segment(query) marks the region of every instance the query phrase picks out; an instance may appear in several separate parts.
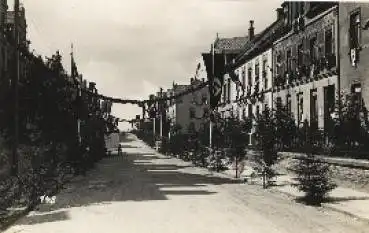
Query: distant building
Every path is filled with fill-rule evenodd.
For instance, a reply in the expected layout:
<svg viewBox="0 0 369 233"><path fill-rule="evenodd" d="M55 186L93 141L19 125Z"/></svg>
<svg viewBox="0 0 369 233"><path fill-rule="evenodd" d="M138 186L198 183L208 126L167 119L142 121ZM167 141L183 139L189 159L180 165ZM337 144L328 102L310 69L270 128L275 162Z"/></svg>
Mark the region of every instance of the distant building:
<svg viewBox="0 0 369 233"><path fill-rule="evenodd" d="M189 94L184 95L171 101L169 101L167 109L167 114L171 127L180 127L182 133L186 133L192 130L199 131L204 126L208 119L209 108L208 105L209 99L209 95L208 86L196 91ZM192 78L189 85L180 85L174 83L172 88L169 91L169 96L173 96L183 92L187 90L191 87L197 86L201 84L206 81L203 79L201 80Z"/></svg>
<svg viewBox="0 0 369 233"><path fill-rule="evenodd" d="M14 62L14 41L15 15L14 11L7 11L6 16L5 24L6 38L6 49L2 55L5 61L4 69L4 73L7 75L11 74L11 67L8 65ZM29 46L29 42L27 39L27 25L26 21L25 8L20 4L19 15L18 33L19 37L19 45L23 48L28 50ZM26 66L28 61L25 56L20 56L20 78L26 77Z"/></svg>

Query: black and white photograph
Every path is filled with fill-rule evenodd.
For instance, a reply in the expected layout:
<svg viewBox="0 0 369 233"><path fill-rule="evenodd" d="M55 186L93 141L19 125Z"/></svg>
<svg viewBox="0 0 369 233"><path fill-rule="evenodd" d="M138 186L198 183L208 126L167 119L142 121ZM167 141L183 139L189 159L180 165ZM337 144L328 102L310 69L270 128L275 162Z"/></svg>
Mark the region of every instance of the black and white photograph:
<svg viewBox="0 0 369 233"><path fill-rule="evenodd" d="M9 233L294 233L369 233L369 1L203 0L0 0L0 232Z"/></svg>

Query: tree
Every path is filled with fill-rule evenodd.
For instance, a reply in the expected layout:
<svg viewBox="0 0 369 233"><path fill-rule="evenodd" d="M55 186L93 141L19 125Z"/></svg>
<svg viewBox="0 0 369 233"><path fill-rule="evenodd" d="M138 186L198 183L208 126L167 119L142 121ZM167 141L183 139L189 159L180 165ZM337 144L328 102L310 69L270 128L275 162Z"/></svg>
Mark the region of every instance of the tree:
<svg viewBox="0 0 369 233"><path fill-rule="evenodd" d="M268 107L262 113L262 114L258 116L256 120L257 124L256 129L256 136L258 143L257 147L260 152L260 154L257 159L258 164L259 163L261 171L263 175L263 187L266 188L271 184L271 178L275 177L275 173L271 167L278 161L278 155L275 147L276 141L276 124L275 119L272 113Z"/></svg>
<svg viewBox="0 0 369 233"><path fill-rule="evenodd" d="M231 116L227 119L224 130L224 136L226 140L226 145L229 149L227 154L226 152L227 157L232 161L235 162L236 174L236 178L238 178L240 173L239 168L239 164L245 157L246 153L245 153L247 137L247 132L250 130L251 126L250 122L246 120L242 121L231 112Z"/></svg>
<svg viewBox="0 0 369 233"><path fill-rule="evenodd" d="M326 196L330 191L337 186L330 180L329 174L330 176L329 164L324 163L320 161L314 155L314 151L311 144L312 136L311 132L308 127L305 127L306 131L306 145L305 150L306 156L298 160L294 167L297 177L297 184L294 185L301 191L305 192L304 201L309 204L316 205L320 205L323 201ZM305 126L309 122L305 121Z"/></svg>
<svg viewBox="0 0 369 233"><path fill-rule="evenodd" d="M298 130L294 120L291 114L286 106L278 105L277 105L276 109L274 112L274 116L273 116L275 124L276 130L275 128L276 143L278 143L282 150L291 148L292 144L294 141L297 135Z"/></svg>
<svg viewBox="0 0 369 233"><path fill-rule="evenodd" d="M333 153L338 152L341 150L347 151L356 150L367 151L369 148L368 139L369 141L369 131L368 112L365 106L365 104L358 95L352 94L347 94L344 92L341 94L343 98L336 102L336 112L335 112L332 120L333 124L332 131L330 131L330 137L332 141L333 147Z"/></svg>

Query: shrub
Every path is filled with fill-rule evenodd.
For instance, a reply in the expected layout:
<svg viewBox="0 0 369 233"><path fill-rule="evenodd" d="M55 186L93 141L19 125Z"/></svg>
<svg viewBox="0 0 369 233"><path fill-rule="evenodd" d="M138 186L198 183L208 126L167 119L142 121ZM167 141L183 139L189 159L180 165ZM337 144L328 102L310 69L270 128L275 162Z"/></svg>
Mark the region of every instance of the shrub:
<svg viewBox="0 0 369 233"><path fill-rule="evenodd" d="M299 159L295 167L295 171L297 175L296 179L298 183L294 185L301 191L305 192L304 201L309 204L316 205L321 204L324 200L327 194L337 186L330 180L329 175L330 171L329 169L329 165L321 162L311 154L304 158Z"/></svg>
<svg viewBox="0 0 369 233"><path fill-rule="evenodd" d="M320 161L314 156L314 152L313 148L311 144L311 132L308 130L306 130L306 145L305 149L306 153L306 157L304 157L298 160L294 167L297 177L297 184L294 185L301 191L305 192L304 201L309 204L316 205L320 205L326 196L330 191L337 186L330 180L330 172L329 165ZM307 122L304 123L307 127ZM308 127L304 128L308 129Z"/></svg>

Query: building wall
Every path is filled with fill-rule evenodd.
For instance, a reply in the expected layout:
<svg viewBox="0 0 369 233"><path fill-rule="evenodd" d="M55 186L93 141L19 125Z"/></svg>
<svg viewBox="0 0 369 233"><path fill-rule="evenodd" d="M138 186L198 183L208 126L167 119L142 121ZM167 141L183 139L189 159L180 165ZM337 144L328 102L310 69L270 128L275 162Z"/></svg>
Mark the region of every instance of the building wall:
<svg viewBox="0 0 369 233"><path fill-rule="evenodd" d="M335 75L330 77L316 81L309 82L302 85L297 86L282 90L274 93L273 96L274 101L277 102L277 97L281 98L283 105L287 105L287 96L290 95L291 101L291 110L292 116L295 120L296 124L301 124L302 122L298 122L298 100L297 95L301 93L303 96L303 112L302 121L306 119L306 120L310 121L310 91L316 89L317 93L317 97L318 101L317 100L318 110L318 124L319 128L324 128L324 88L330 85L334 85L336 91L338 87L338 77L339 76Z"/></svg>
<svg viewBox="0 0 369 233"><path fill-rule="evenodd" d="M334 109L330 108L329 113L324 101L324 88L334 84L335 92L338 90L338 74L337 70L338 56L338 42L337 37L338 19L337 10L334 5L333 7L312 17L305 19L305 26L303 30L296 31L292 31L282 38L274 43L273 54L273 70L274 74L273 89L273 101L275 104L280 96L282 104L286 105L287 95L290 95L291 105L291 112L297 123L306 119L310 122L312 112L317 114L318 128L324 128L324 116L329 116ZM314 111L310 109L311 103L310 92L316 88L317 107ZM303 103L303 115L298 113L298 103L297 94L302 93ZM326 43L326 39L327 33L331 30L332 39L330 43ZM313 61L323 61L326 65L329 58L329 65L322 66L322 68L316 69L317 65L323 64L323 62L315 63ZM316 38L316 45L311 47L311 40ZM317 59L313 59L310 51L314 51ZM331 53L327 54L328 49L327 45L331 46ZM334 93L334 99L338 98L337 93ZM303 46L299 53L299 45ZM291 55L287 55L287 51L291 51ZM300 53L300 59L298 58Z"/></svg>
<svg viewBox="0 0 369 233"><path fill-rule="evenodd" d="M365 29L364 27L369 21L369 3L345 2L339 3L339 29L340 51L340 72L341 76L340 80L341 88L342 90L350 92L351 85L357 83L361 83L362 95L365 104L368 108L369 98L369 51L369 29ZM350 53L349 32L350 24L350 16L356 9L360 11L361 18L360 22L361 28L360 32L359 45L361 49L358 51L359 59L355 66L352 65Z"/></svg>
<svg viewBox="0 0 369 233"><path fill-rule="evenodd" d="M188 132L190 124L194 126L196 131L199 131L204 123L208 120L206 113L209 112L209 104L210 99L208 87L204 87L204 88L189 94L183 96L174 101L171 105L168 106L167 111L168 116L171 120L172 126L177 125L181 126L181 131L184 133ZM176 85L173 89L173 95L180 93L184 91L192 85ZM193 85L198 85L206 80L195 80ZM190 113L192 107L194 112L193 119Z"/></svg>
<svg viewBox="0 0 369 233"><path fill-rule="evenodd" d="M6 64L6 53L7 45L6 41L4 37L4 31L0 31L0 79L1 79L5 78ZM7 11L8 8L6 0L1 0L0 5L0 28L5 28Z"/></svg>

